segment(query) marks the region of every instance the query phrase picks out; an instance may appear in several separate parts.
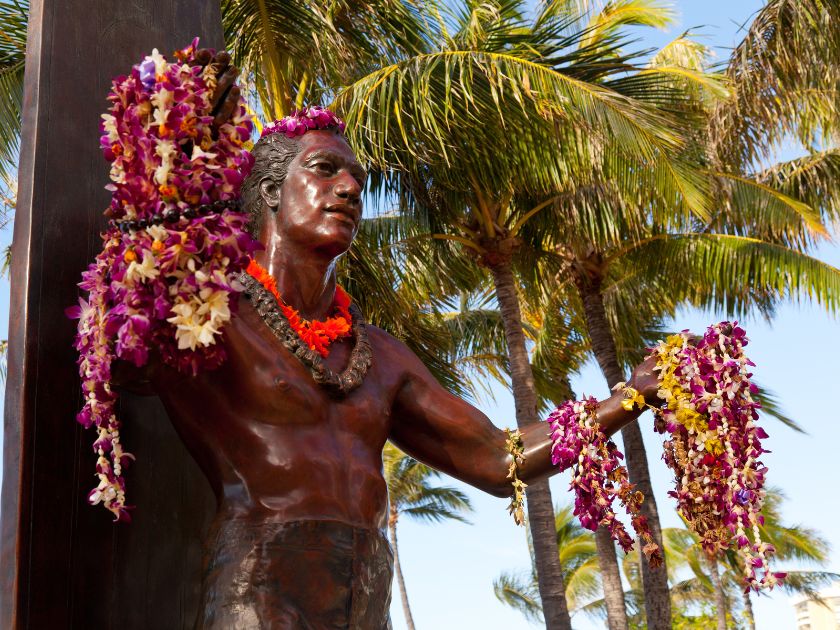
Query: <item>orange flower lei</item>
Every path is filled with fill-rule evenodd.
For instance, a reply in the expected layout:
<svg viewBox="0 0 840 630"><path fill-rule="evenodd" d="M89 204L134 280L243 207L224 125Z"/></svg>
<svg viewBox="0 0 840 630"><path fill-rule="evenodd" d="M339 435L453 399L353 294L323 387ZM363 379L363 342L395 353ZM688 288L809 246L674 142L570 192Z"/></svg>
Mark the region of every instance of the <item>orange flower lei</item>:
<svg viewBox="0 0 840 630"><path fill-rule="evenodd" d="M288 321L291 327L308 346L325 358L329 355L329 346L334 340L348 337L351 333L352 316L349 311L351 300L349 296L340 286L336 285L333 307L339 314L328 318L324 321L315 320L311 321L301 318L297 310L287 305L283 300L277 288L276 281L265 268L251 258L247 270L248 274L261 283L263 287L274 295L280 309Z"/></svg>

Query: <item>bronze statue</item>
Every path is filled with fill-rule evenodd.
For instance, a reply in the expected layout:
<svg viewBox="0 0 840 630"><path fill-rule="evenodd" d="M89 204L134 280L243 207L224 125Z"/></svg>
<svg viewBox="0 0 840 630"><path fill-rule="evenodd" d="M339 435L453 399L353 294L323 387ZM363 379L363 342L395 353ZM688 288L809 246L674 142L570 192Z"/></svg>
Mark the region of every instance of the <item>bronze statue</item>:
<svg viewBox="0 0 840 630"><path fill-rule="evenodd" d="M144 377L162 400L175 427L212 484L219 507L206 544L202 605L196 627L204 629L260 628L388 628L392 557L385 533L388 500L380 455L386 440L433 467L500 498L509 496L507 437L481 411L445 390L406 346L375 326L362 327L369 346L369 364L354 354L356 387L344 390L315 382L319 372L288 350L268 322L259 289L251 286L241 298L239 313L226 329L228 359L220 368L191 378L159 364ZM350 247L360 225L365 173L342 135L334 130L313 130L294 140L277 133L263 138L255 148L256 167L243 187L243 201L264 250L254 258L273 275L284 301L310 320L322 320L330 313L336 288L335 263ZM552 473L546 426L537 424L522 431L527 456L519 476L526 482ZM599 419L609 435L640 414L623 410L620 392L599 405ZM347 366L356 345L363 342L358 329L351 337L333 343L323 366L339 377ZM658 384L650 360L636 370L630 383L651 401ZM131 389L141 389L137 377L124 381Z"/></svg>

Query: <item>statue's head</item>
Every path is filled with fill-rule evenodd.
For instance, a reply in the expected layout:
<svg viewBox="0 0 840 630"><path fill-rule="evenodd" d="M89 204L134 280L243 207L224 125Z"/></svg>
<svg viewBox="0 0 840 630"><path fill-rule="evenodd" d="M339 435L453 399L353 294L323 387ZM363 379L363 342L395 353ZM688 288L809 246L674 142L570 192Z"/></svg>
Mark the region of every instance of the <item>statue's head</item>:
<svg viewBox="0 0 840 630"><path fill-rule="evenodd" d="M366 175L343 136L344 123L327 110L312 108L297 113L265 128L253 151L254 163L251 173L242 185L241 194L244 209L250 214L249 228L253 235L264 242L273 232L288 241L319 249L332 256L337 256L348 249L358 229L362 211L361 194Z"/></svg>

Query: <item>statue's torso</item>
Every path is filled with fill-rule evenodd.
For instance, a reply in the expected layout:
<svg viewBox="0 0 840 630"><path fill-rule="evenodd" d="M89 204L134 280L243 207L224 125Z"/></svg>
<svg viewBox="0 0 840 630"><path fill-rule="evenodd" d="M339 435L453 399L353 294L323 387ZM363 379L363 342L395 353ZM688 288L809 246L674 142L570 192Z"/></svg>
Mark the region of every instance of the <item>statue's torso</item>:
<svg viewBox="0 0 840 630"><path fill-rule="evenodd" d="M284 348L245 300L226 330L227 361L218 369L190 378L168 372L159 376L156 387L179 433L207 475L220 501L220 515L278 522L305 520L335 520L361 527L384 527L388 496L382 474L381 451L390 432L392 404L402 382L403 371L392 350L396 342L385 333L369 325L369 336L373 351L373 363L362 386L343 398L331 394L314 382L308 369ZM341 371L347 363L353 341L349 339L333 345L327 363L334 370Z"/></svg>

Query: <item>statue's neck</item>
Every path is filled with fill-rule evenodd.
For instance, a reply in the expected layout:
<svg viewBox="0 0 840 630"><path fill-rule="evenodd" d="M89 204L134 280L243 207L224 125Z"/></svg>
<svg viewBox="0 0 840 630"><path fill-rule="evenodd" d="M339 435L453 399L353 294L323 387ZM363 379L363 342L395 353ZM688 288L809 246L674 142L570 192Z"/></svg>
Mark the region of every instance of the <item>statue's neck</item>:
<svg viewBox="0 0 840 630"><path fill-rule="evenodd" d="M335 258L331 258L309 248L298 247L279 238L273 238L267 243L264 250L255 254L255 260L269 271L276 281L278 290L285 303L298 311L303 318L311 320L323 320L329 316L333 303L336 283L335 272Z"/></svg>

